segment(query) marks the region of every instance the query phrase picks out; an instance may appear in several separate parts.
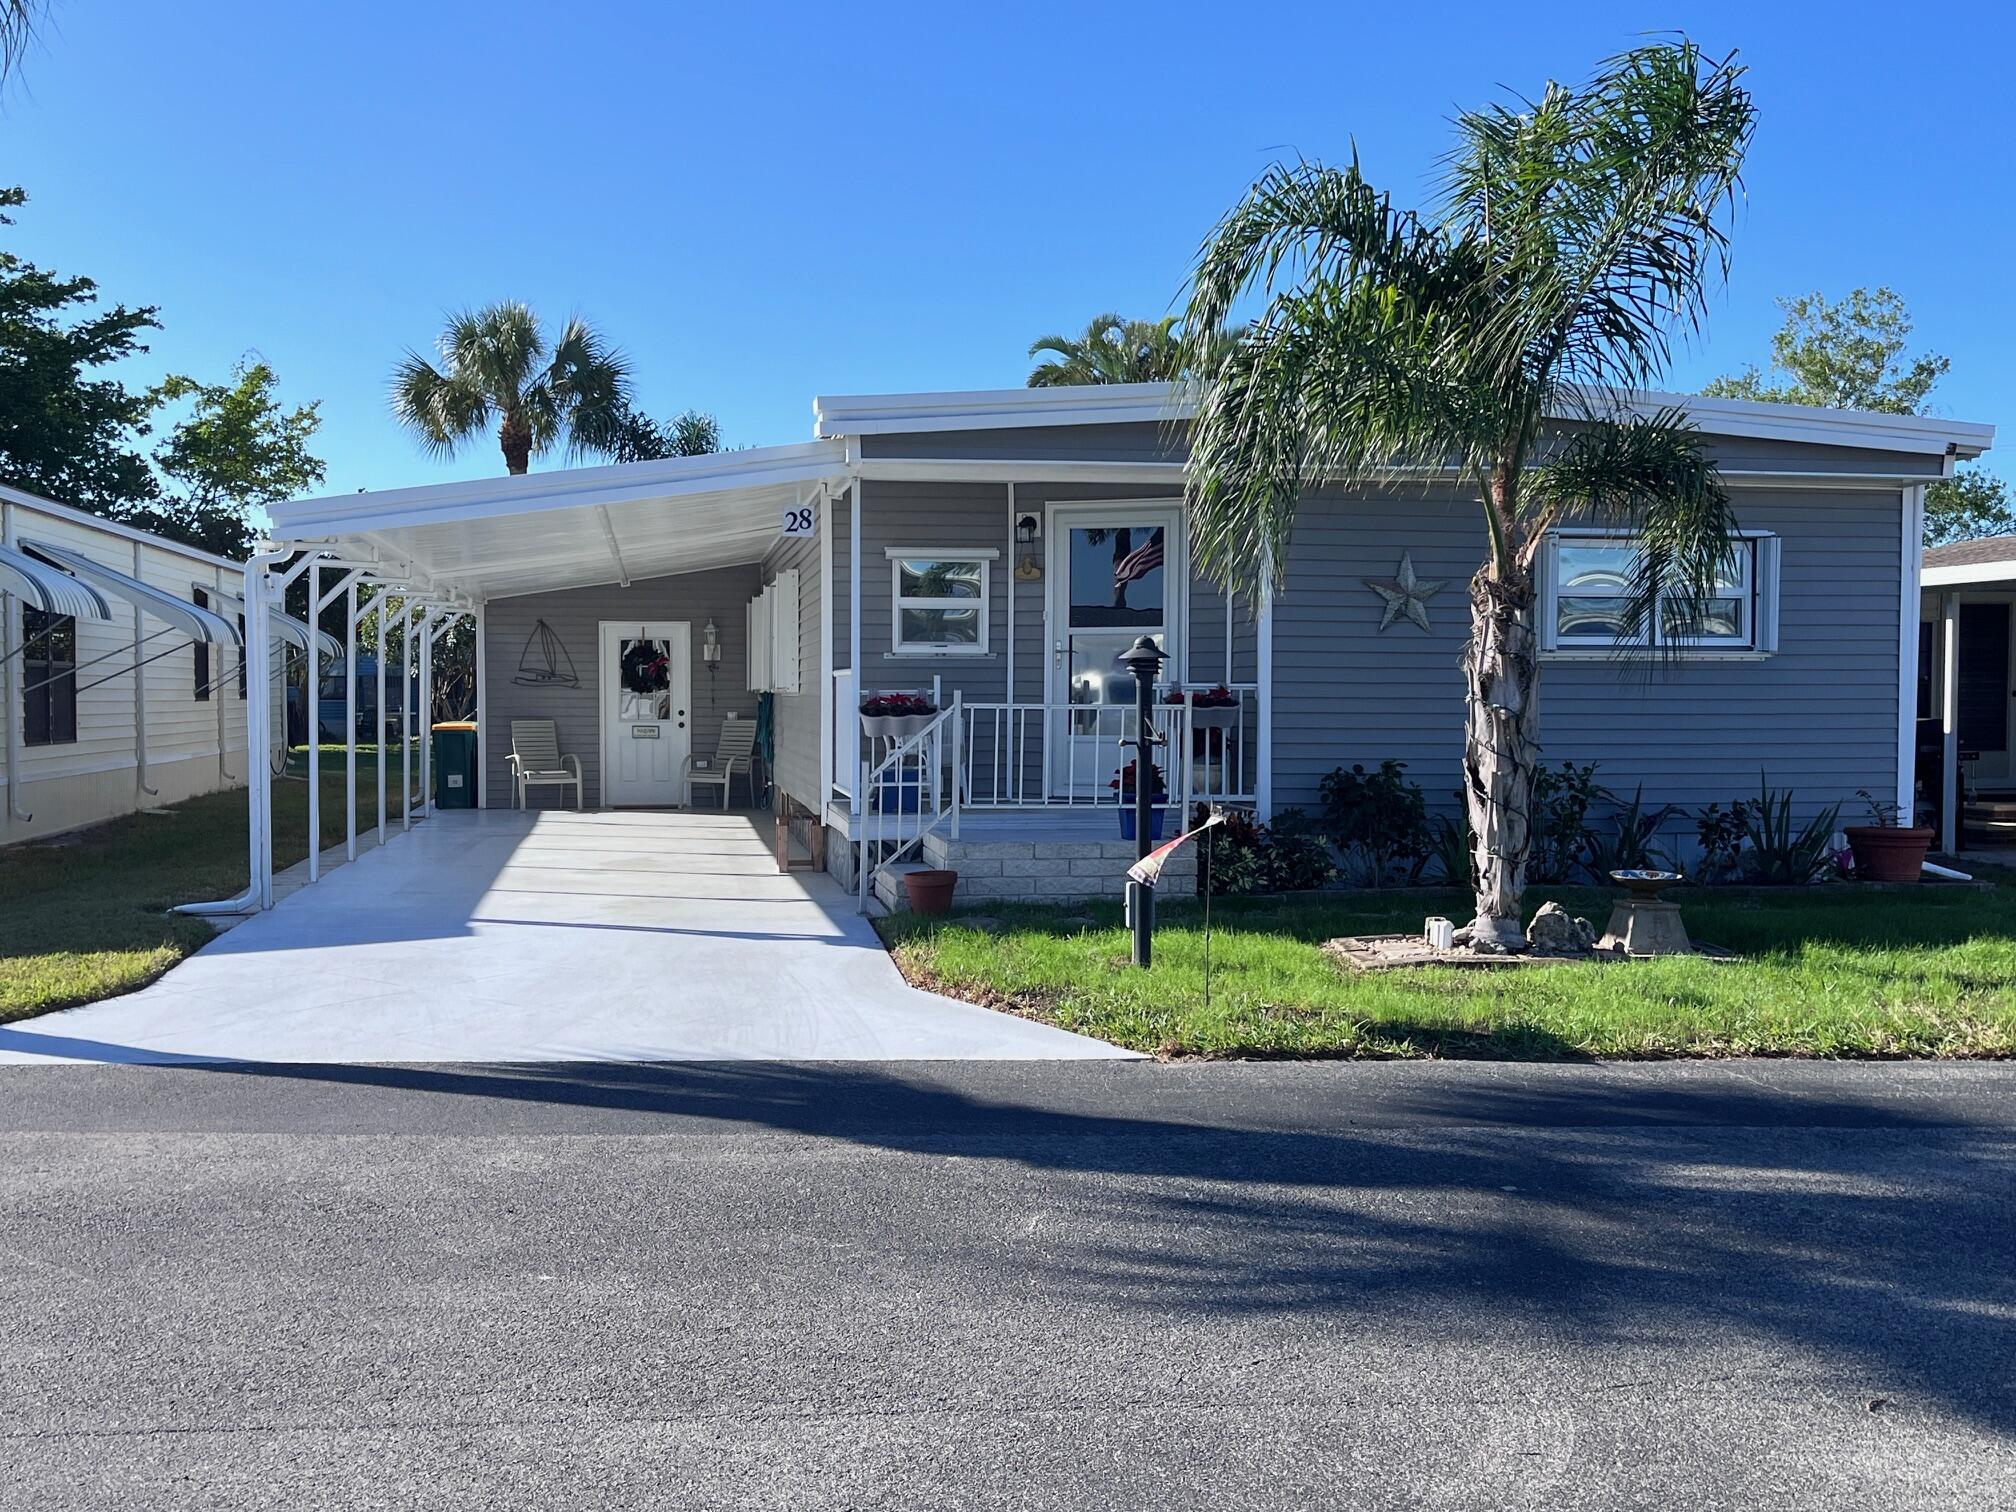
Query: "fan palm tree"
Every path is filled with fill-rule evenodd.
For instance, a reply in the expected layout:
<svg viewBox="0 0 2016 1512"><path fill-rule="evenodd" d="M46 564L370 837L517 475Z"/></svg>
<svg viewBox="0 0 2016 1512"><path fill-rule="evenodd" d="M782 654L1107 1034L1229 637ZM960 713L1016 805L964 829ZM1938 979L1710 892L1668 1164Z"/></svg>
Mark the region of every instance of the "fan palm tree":
<svg viewBox="0 0 2016 1512"><path fill-rule="evenodd" d="M1465 798L1475 836L1476 914L1468 937L1482 950L1521 949L1520 907L1531 838L1528 809L1538 749L1535 562L1551 526L1573 516L1636 532L1627 642L1665 640L1650 631L1656 606L1705 596L1735 550L1730 499L1685 415L1632 403L1664 370L1673 333L1698 329L1709 284L1727 274L1726 217L1736 198L1755 113L1733 56L1716 61L1685 40L1638 47L1605 63L1588 84L1460 115L1433 218L1397 210L1362 177L1359 166L1275 165L1218 226L1202 249L1184 322L1189 332L1214 332L1247 294L1263 301L1259 315L1202 382L1186 486L1196 560L1217 578L1251 590L1281 578L1299 496L1317 482L1474 481L1489 551L1471 583L1472 628L1463 663L1466 691Z"/></svg>
<svg viewBox="0 0 2016 1512"><path fill-rule="evenodd" d="M1050 355L1028 375L1027 387L1169 381L1183 373L1183 351L1174 315L1155 322L1128 320L1112 312L1094 316L1081 336L1045 335L1030 345L1028 356Z"/></svg>
<svg viewBox="0 0 2016 1512"><path fill-rule="evenodd" d="M525 474L533 456L545 453L564 437L569 457L611 451L629 404L628 363L580 318L570 318L550 348L538 317L523 303L509 301L453 315L437 341L442 369L411 350L393 372L393 413L433 454L448 455L494 426L509 474Z"/></svg>

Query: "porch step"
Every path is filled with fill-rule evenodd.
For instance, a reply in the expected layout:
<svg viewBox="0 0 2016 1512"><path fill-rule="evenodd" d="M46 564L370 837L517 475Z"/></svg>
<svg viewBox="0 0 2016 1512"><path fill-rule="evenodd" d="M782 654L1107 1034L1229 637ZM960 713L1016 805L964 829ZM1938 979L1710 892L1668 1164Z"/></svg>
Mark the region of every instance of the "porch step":
<svg viewBox="0 0 2016 1512"><path fill-rule="evenodd" d="M908 874L933 869L926 864L914 862L902 862L880 868L873 876L873 889L875 897L888 912L908 911L910 907L907 888L902 880Z"/></svg>
<svg viewBox="0 0 2016 1512"><path fill-rule="evenodd" d="M927 865L960 873L956 899L960 904L990 902L1066 902L1093 899L1118 900L1123 893L1126 871L1136 858L1136 843L1118 838L1043 838L1024 840L991 837L954 839L937 832L925 837L920 850ZM1196 874L1194 850L1186 847L1163 868L1161 885L1167 895L1186 894L1194 890Z"/></svg>

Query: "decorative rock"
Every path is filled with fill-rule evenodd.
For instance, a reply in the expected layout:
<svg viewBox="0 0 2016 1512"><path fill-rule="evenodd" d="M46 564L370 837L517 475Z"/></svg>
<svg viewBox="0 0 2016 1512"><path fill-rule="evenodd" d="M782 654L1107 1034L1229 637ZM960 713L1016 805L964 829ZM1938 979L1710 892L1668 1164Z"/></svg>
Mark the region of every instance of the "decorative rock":
<svg viewBox="0 0 2016 1512"><path fill-rule="evenodd" d="M1528 928L1529 949L1536 954L1559 955L1580 955L1588 953L1595 941L1595 932L1587 920L1571 917L1559 902L1550 902L1543 905L1535 914Z"/></svg>

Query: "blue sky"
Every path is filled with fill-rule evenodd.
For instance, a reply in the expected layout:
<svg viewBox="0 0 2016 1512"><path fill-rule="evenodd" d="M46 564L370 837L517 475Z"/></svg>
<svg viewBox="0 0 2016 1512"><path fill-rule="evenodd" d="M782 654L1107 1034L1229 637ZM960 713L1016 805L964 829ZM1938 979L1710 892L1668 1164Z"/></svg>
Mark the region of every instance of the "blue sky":
<svg viewBox="0 0 2016 1512"><path fill-rule="evenodd" d="M1171 306L1200 238L1260 170L1282 155L1342 158L1355 138L1368 173L1404 200L1423 198L1452 110L1587 69L1644 30L1684 29L1711 49L1740 48L1762 113L1728 291L1716 298L1707 338L1673 372L1679 388L1764 356L1779 294L1889 283L1910 301L1921 342L1954 360L1936 399L1943 414L2003 423L2016 396L2016 283L2007 270L2016 170L2005 106L2016 22L2003 6L1415 6L1305 5L743 6L435 0L314 6L240 0L59 0L57 22L4 106L5 177L31 192L9 244L47 267L97 277L108 299L158 304L166 327L132 376L220 376L248 350L275 364L289 399L322 399L329 489L380 488L502 471L488 444L445 463L425 459L386 414L385 376L404 346L427 347L448 307L518 296L552 318L579 310L627 350L649 410L712 409L732 444L806 439L812 394L1018 385L1030 339L1109 309L1154 316Z"/></svg>

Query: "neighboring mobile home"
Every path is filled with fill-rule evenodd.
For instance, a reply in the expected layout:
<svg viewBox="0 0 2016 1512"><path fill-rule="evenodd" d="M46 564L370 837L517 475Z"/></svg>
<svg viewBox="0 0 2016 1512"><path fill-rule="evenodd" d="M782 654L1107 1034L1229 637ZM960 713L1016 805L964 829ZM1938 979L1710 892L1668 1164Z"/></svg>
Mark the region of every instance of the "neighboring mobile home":
<svg viewBox="0 0 2016 1512"><path fill-rule="evenodd" d="M768 778L826 826L829 867L889 895L895 867L923 859L959 865L966 897L1059 897L1109 892L1127 856L1113 814L1129 686L1113 657L1141 634L1168 651L1160 711L1172 807L1205 798L1273 811L1311 805L1332 768L1399 758L1432 798L1453 807L1460 769L1467 582L1485 547L1466 481L1439 473L1393 488L1319 488L1303 503L1279 600L1232 600L1190 570L1182 492L1185 402L1165 384L817 399L810 444L294 502L273 508L276 542L313 542L343 560L369 559L477 623L484 802L509 805L512 719L555 720L561 751L580 758L588 806L685 804L688 761L709 756L725 719L769 716ZM1992 443L1991 426L1649 394L1690 411L1735 498L1744 544L1729 578L1665 671L1620 664L1612 638L1631 541L1609 530L1564 527L1543 559L1543 740L1547 762L1594 762L1608 788L1689 807L1790 788L1806 813L1869 790L1911 802L1923 489ZM871 739L857 712L865 696L897 689L925 694L939 712L908 738Z"/></svg>
<svg viewBox="0 0 2016 1512"><path fill-rule="evenodd" d="M2016 534L1950 544L1926 551L1923 561L1918 687L1920 781L1939 830L1941 848L1951 851L1965 845L2016 845L2016 650Z"/></svg>
<svg viewBox="0 0 2016 1512"><path fill-rule="evenodd" d="M246 781L246 695L239 627L244 565L8 487L0 487L0 719L6 726L0 750L0 843L51 835L138 809L162 806Z"/></svg>

